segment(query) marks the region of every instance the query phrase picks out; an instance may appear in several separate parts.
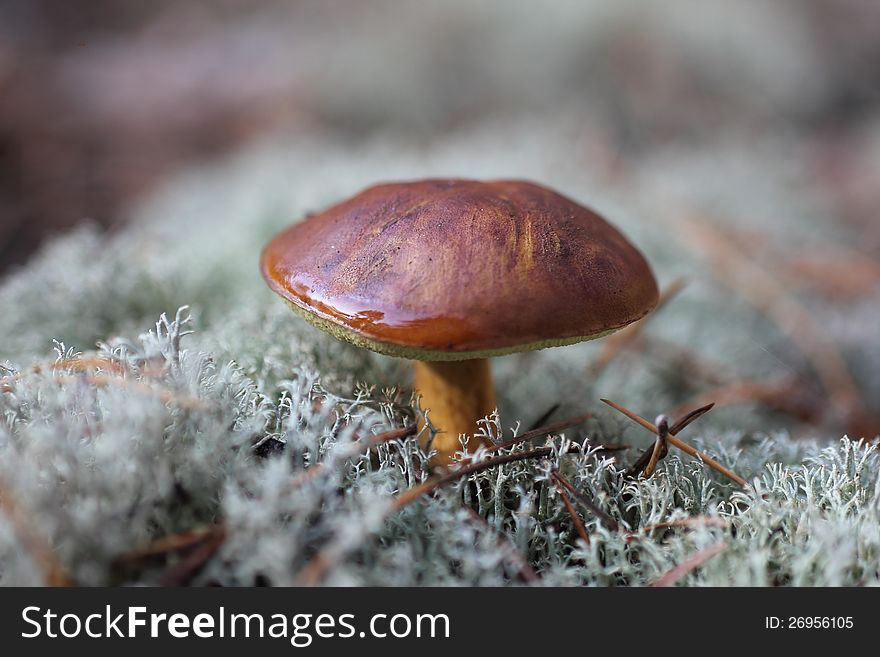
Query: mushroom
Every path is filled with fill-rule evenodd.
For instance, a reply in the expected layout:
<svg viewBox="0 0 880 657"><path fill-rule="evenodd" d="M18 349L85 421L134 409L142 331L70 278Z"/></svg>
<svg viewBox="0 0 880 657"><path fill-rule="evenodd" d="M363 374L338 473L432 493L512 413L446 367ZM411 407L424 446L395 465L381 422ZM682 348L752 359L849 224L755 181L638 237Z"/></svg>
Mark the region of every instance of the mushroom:
<svg viewBox="0 0 880 657"><path fill-rule="evenodd" d="M269 243L262 254L261 268L268 285L307 321L336 337L380 353L415 360L414 386L438 433L433 442L436 464L448 464L461 448L459 434L473 434L478 420L495 410L496 402L488 358L504 354L567 345L604 336L643 317L656 306L658 295L656 281L642 254L598 214L543 186L523 181L481 182L456 178L380 184L288 228ZM476 447L480 439L468 443L469 450Z"/></svg>

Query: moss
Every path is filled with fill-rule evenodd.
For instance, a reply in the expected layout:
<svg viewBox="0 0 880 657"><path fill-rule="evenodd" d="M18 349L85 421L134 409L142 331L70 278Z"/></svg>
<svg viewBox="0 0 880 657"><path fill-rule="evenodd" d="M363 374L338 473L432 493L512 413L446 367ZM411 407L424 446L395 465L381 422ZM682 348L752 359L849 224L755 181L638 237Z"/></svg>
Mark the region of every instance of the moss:
<svg viewBox="0 0 880 657"><path fill-rule="evenodd" d="M750 481L761 495L741 491L688 457L672 453L648 481L627 481L621 473L651 437L597 404L607 396L651 418L712 389L699 370L657 349L623 352L598 377L587 373L603 341L499 357L493 362L501 412L480 426L487 435L506 439L559 402L556 418L594 410L593 420L550 438L554 449L546 458L512 463L480 473L390 514L389 499L429 475L415 436L393 441L367 453L352 441L414 422L405 361L380 356L330 337L291 315L261 281L256 260L265 240L289 221L378 180L456 172L482 178L506 174L545 181L601 208L645 251L663 285L682 272L692 280L684 292L650 321L645 344L673 344L711 362L711 373L772 381L783 371L810 382L810 369L778 329L716 284L660 225L636 219L662 195L622 175L619 181L585 181L583 170L557 171L570 149L570 140L546 134L545 118L539 124L482 129L480 141L463 134L428 156L399 143L354 151L322 142L265 145L219 168L182 177L137 210L139 221L109 237L88 228L60 239L22 270L0 281L0 361L11 373L0 395L0 496L15 503L16 515L0 512L0 584L39 584L46 577L26 535L33 535L78 583L156 583L170 571L173 555L119 569L118 559L160 537L223 521L227 533L218 553L189 584L293 584L317 550L330 549L334 559L322 583L366 585L523 585L523 559L546 585L646 585L701 549L722 543L726 548L681 581L688 585L877 585L876 555L880 554L880 463L875 448L842 438L844 431L832 423L812 431L817 441L790 438L794 420L749 404L712 412L687 429L686 439ZM677 151L654 154L666 175L705 191L707 177L734 217L767 217L734 204L750 202L779 217L794 217L805 240L825 216L807 211L812 178L790 180L790 150L769 140L757 159L737 149L730 158ZM877 390L876 302L851 299L844 310L808 299L813 316L849 360L859 362L864 390ZM592 542L580 543L571 520L548 476L554 467L625 529L611 532L583 509L577 508ZM629 443L625 452L566 454L566 441ZM742 196L742 189L797 189L797 194ZM513 145L508 135L533 130L543 138ZM159 313L189 303L193 312L159 319ZM52 338L64 342L53 355Z"/></svg>

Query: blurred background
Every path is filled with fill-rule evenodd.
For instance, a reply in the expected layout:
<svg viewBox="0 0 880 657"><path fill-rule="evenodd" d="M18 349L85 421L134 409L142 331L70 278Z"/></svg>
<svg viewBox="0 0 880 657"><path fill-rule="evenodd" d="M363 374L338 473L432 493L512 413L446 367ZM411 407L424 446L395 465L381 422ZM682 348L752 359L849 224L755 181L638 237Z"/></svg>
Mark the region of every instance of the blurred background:
<svg viewBox="0 0 880 657"><path fill-rule="evenodd" d="M872 213L880 194L878 105L880 101L880 5L870 0L787 0L771 2L556 1L539 7L527 2L264 1L170 2L3 0L0 33L0 267L23 262L45 234L90 218L107 227L125 218L127 205L183 166L226 153L269 131L330 131L354 140L386 130L428 141L458 126L510 115L575 114L582 121L584 157L602 158L602 167L624 166L645 152L672 143L694 144L730 132L748 140L767 131L796 133L815 169L816 183L828 186L844 220L861 225L876 248L878 219Z"/></svg>
<svg viewBox="0 0 880 657"><path fill-rule="evenodd" d="M2 0L0 23L0 272L23 266L43 241L85 220L110 232L151 214L134 210L183 173L228 160L258 144L276 143L307 158L327 144L337 157L373 146L359 179L369 183L371 161L392 157L403 144L410 157L458 149L458 158L445 157L444 170L455 174L480 155L482 134L499 161L507 149L522 161L537 156L562 190L607 189L611 204L665 226L640 242L661 266L661 286L670 285L678 262L689 257L722 283L714 293L720 308L728 297L742 299L788 337L768 356L777 370L805 373L816 383L813 397L803 400L804 386L729 375L668 343L650 345L673 359L679 377L702 371L717 396L767 404L809 423L819 414L817 399L830 400L837 423L861 435L877 433L880 223L880 3L871 0L589 1L522 2L276 1L154 2ZM312 210L357 190L352 182L311 195ZM493 175L490 164L473 167Z"/></svg>

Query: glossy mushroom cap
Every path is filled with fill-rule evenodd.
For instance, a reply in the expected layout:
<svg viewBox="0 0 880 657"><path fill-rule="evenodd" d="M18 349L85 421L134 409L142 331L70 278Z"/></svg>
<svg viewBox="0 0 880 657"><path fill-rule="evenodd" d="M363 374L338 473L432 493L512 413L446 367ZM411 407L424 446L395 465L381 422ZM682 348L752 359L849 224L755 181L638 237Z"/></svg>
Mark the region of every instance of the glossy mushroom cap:
<svg viewBox="0 0 880 657"><path fill-rule="evenodd" d="M655 308L658 294L655 278L641 253L598 214L545 187L522 181L429 180L373 186L348 200L287 229L268 245L262 254L262 271L268 285L309 321L337 337L384 354L430 361L471 359L579 342L599 337L637 320Z"/></svg>

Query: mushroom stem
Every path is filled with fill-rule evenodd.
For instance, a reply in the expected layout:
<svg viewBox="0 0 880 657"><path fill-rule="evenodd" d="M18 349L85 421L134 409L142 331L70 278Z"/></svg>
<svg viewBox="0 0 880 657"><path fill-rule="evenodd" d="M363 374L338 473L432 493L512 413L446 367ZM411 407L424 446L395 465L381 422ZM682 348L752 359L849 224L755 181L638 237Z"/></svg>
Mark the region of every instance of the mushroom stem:
<svg viewBox="0 0 880 657"><path fill-rule="evenodd" d="M434 464L445 465L451 462L456 451L461 449L459 434L473 435L477 421L495 410L496 402L489 361L485 359L435 362L415 361L414 389L422 396L422 407L428 411L432 425L443 432L435 436L432 447L438 452L434 459ZM472 450L484 442L471 439L467 445Z"/></svg>

